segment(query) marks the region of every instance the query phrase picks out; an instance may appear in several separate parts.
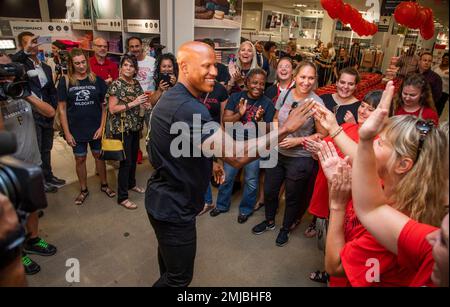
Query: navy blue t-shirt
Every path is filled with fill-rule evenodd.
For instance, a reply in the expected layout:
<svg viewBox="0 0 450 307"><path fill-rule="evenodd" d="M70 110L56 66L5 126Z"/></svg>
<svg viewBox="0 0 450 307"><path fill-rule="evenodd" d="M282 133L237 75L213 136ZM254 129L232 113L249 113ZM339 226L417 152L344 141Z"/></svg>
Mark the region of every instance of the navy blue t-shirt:
<svg viewBox="0 0 450 307"><path fill-rule="evenodd" d="M69 85L68 92L67 90L65 78L61 78L58 88L58 101L66 101L68 123L70 132L77 142L88 142L92 140L96 131L100 128L102 117L102 106L104 102L107 89L106 83L101 78L97 77L95 83L93 83L87 78L78 82L78 85Z"/></svg>
<svg viewBox="0 0 450 307"><path fill-rule="evenodd" d="M155 170L148 182L145 200L146 210L156 220L175 223L192 222L204 206L204 196L211 178L213 160L202 155L192 157L193 148L197 148L193 141L197 137L197 146L212 135L213 131L203 131L206 124L212 124L213 122L208 110L198 99L191 94L183 84L178 83L164 94L152 112L151 125L151 135L148 147L151 162ZM187 129L190 155L178 157L174 156L174 148L180 149L179 140L187 141L183 133L174 128L176 134L170 134L174 123Z"/></svg>
<svg viewBox="0 0 450 307"><path fill-rule="evenodd" d="M249 98L246 91L238 93L235 93L231 95L225 108L225 110L233 111L235 113L239 112L239 105L241 98L247 100L247 110L243 117L242 116L240 122L244 125L252 122L256 115L256 113L260 105L264 110L263 121L267 123L271 123L275 114L275 109L273 104L271 100L267 97L263 95L257 100ZM244 137L245 141L248 139L247 132ZM236 133L232 136L236 139Z"/></svg>
<svg viewBox="0 0 450 307"><path fill-rule="evenodd" d="M221 115L221 103L227 100L229 96L225 87L221 84L216 82L213 92L209 93L206 93L201 96L200 101L206 106L209 111L212 118L215 122L220 123Z"/></svg>

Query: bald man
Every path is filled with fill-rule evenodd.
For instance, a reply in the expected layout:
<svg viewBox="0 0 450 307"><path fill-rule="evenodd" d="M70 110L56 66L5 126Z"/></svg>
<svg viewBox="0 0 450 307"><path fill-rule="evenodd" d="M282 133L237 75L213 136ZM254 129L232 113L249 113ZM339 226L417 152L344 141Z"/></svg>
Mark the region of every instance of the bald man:
<svg viewBox="0 0 450 307"><path fill-rule="evenodd" d="M148 182L145 201L149 219L158 240L158 257L161 275L153 286L187 287L192 280L196 250L196 217L204 207L204 198L213 170L213 155L235 167L239 168L259 157L249 157L248 152L263 152L269 146L274 147L280 141L303 125L312 114L313 102L309 103L292 111L285 125L258 139L258 144L236 141L221 129L219 124L215 125L207 108L198 99L202 93L213 92L217 71L214 51L209 45L198 42L187 42L180 47L177 57L180 71L178 83L164 94L154 109L151 121L151 135L148 151L155 171ZM188 143L188 150L179 155L179 140ZM223 170L217 167L214 176L223 182ZM232 146L219 146L223 143L236 145L240 150L235 153ZM183 150L187 144L183 143Z"/></svg>
<svg viewBox="0 0 450 307"><path fill-rule="evenodd" d="M101 38L96 38L93 43L94 56L89 59L90 63L91 69L95 74L105 81L108 86L115 80L119 77L119 72L117 64L107 59L108 49L108 43L105 39Z"/></svg>

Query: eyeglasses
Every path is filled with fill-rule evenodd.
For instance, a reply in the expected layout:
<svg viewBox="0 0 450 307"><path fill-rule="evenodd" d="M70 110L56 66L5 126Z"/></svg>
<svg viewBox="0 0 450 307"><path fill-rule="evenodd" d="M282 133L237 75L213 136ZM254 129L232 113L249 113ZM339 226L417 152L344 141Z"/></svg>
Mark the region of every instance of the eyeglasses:
<svg viewBox="0 0 450 307"><path fill-rule="evenodd" d="M434 122L430 120L425 121L423 120L419 120L416 124L415 126L417 130L418 130L420 135L418 147L415 161L418 161L419 156L421 151L423 147L426 136L430 133L434 126Z"/></svg>

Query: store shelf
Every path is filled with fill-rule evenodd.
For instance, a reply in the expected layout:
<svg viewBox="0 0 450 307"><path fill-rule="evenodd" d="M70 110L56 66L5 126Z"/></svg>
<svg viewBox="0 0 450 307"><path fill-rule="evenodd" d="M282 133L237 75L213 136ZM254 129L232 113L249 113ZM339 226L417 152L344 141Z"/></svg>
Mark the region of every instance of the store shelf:
<svg viewBox="0 0 450 307"><path fill-rule="evenodd" d="M225 29L240 30L241 25L240 21L237 21L225 19L221 20L217 19L211 19L207 20L195 19L194 22L194 27L196 28L200 28L221 29Z"/></svg>

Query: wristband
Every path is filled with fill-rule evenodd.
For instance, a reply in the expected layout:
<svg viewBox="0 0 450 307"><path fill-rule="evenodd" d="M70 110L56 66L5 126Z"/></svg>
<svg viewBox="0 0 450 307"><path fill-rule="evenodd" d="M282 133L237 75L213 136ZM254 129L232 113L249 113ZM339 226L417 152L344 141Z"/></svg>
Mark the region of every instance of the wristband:
<svg viewBox="0 0 450 307"><path fill-rule="evenodd" d="M329 136L332 138L334 138L338 135L343 131L343 128L341 127L339 127L339 129Z"/></svg>

